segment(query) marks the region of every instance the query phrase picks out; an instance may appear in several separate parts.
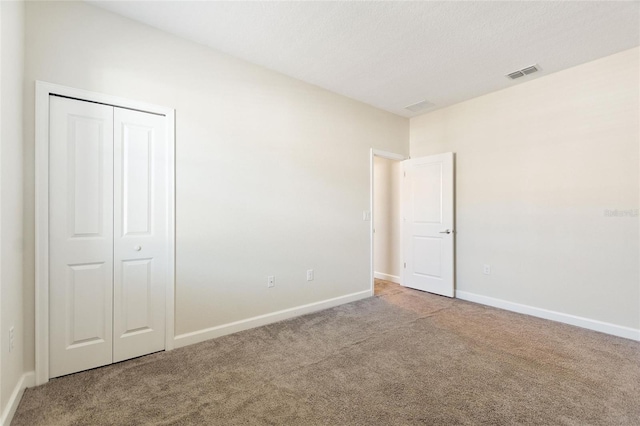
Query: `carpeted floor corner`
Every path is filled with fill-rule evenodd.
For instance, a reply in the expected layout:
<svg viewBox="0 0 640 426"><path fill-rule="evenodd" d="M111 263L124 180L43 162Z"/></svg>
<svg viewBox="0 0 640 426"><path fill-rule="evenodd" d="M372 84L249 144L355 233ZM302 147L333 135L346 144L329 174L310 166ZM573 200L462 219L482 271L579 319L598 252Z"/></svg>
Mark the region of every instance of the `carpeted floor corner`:
<svg viewBox="0 0 640 426"><path fill-rule="evenodd" d="M640 343L479 305L407 289L380 280L376 284L376 297L168 352L164 352L52 380L46 385L26 390L12 425L349 425L640 425Z"/></svg>

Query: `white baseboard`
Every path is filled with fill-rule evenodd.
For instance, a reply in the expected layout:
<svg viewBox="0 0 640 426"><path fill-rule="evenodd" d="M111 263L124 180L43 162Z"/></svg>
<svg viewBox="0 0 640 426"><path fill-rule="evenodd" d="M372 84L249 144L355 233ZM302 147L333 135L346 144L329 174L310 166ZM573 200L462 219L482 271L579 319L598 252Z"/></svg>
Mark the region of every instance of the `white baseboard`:
<svg viewBox="0 0 640 426"><path fill-rule="evenodd" d="M9 426L17 409L26 388L31 387L35 385L35 372L31 371L23 374L14 389L7 404L2 411L2 416L0 420L0 425L5 426Z"/></svg>
<svg viewBox="0 0 640 426"><path fill-rule="evenodd" d="M582 317L521 304L490 297L462 291L456 291L456 297L460 299L528 315L563 323L633 340L640 341L640 329L636 329Z"/></svg>
<svg viewBox="0 0 640 426"><path fill-rule="evenodd" d="M401 284L401 280L400 277L393 275L383 273L379 272L374 272L374 278L389 281L397 284Z"/></svg>
<svg viewBox="0 0 640 426"><path fill-rule="evenodd" d="M174 340L176 348L182 347L241 331L265 325L306 314L371 297L371 291L367 290L300 306L250 318L193 332L177 335Z"/></svg>

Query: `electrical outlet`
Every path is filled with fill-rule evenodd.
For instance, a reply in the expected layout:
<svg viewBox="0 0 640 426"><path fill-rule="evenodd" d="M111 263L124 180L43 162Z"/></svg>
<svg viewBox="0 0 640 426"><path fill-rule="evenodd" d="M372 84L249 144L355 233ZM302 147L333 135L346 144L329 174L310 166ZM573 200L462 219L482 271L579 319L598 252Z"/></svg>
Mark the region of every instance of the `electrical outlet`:
<svg viewBox="0 0 640 426"><path fill-rule="evenodd" d="M312 269L308 269L306 273L306 277L307 281L313 281L314 279L314 270Z"/></svg>
<svg viewBox="0 0 640 426"><path fill-rule="evenodd" d="M12 352L14 348L15 344L15 337L14 328L12 325L9 330L9 352Z"/></svg>
<svg viewBox="0 0 640 426"><path fill-rule="evenodd" d="M483 273L486 275L490 275L491 273L491 266L487 264L484 264L483 269Z"/></svg>
<svg viewBox="0 0 640 426"><path fill-rule="evenodd" d="M275 276L268 276L268 280L267 285L268 288L271 288L275 286Z"/></svg>

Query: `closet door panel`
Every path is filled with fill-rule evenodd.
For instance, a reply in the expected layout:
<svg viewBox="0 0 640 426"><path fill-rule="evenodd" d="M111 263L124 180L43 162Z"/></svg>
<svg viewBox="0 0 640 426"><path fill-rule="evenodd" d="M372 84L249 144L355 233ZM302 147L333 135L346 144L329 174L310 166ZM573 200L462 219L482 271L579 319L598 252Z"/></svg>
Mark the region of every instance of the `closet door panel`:
<svg viewBox="0 0 640 426"><path fill-rule="evenodd" d="M50 215L49 223L50 283L49 309L50 315L50 376L55 377L112 363L113 200L113 107L53 96L50 99L50 158L49 171L50 199L49 203Z"/></svg>
<svg viewBox="0 0 640 426"><path fill-rule="evenodd" d="M168 255L168 217L167 176L169 170L165 129L165 117L137 111L115 108L114 117L114 289L114 362L120 361L165 349L165 298Z"/></svg>

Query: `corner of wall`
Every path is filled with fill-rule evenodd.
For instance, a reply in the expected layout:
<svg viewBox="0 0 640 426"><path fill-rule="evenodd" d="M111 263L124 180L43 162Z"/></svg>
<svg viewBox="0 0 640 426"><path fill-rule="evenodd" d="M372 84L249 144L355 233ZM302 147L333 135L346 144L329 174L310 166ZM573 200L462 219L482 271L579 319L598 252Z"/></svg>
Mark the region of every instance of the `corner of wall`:
<svg viewBox="0 0 640 426"><path fill-rule="evenodd" d="M9 426L11 423L16 412L23 395L26 388L31 387L35 385L35 372L31 371L23 374L17 384L16 384L6 405L2 411L0 418L0 426Z"/></svg>
<svg viewBox="0 0 640 426"><path fill-rule="evenodd" d="M2 354L0 365L0 416L1 424L8 424L19 402L24 388L32 384L32 375L24 372L24 340L25 332L23 310L23 259L24 255L23 212L23 162L24 136L23 113L24 93L23 89L24 73L25 1L21 0L12 2L0 2L0 62L2 66L0 77L0 155L0 230L1 234L0 297L1 310L0 337L0 350ZM13 327L14 333L10 336L9 327Z"/></svg>

